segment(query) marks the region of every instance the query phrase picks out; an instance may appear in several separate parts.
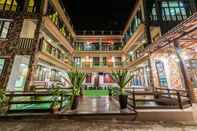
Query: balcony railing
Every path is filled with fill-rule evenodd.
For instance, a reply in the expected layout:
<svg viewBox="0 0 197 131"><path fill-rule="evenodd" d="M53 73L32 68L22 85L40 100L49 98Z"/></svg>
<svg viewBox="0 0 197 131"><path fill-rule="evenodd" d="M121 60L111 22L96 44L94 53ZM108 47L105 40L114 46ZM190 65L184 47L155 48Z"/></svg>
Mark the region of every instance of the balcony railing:
<svg viewBox="0 0 197 131"><path fill-rule="evenodd" d="M50 50L46 48L43 46L41 50L41 51L46 53L51 56L56 58L57 59L67 64L71 65L72 64L72 60L70 59L71 55L70 57L65 55L65 54L57 52L58 51L54 51L54 49L50 49Z"/></svg>
<svg viewBox="0 0 197 131"><path fill-rule="evenodd" d="M110 68L117 67L121 67L125 64L123 62L119 62L109 63L105 63L101 62L99 63L88 63L74 64L75 67L82 68L102 68L109 67L107 68L112 67Z"/></svg>
<svg viewBox="0 0 197 131"><path fill-rule="evenodd" d="M124 47L123 46L121 42L117 43L109 44L100 43L102 44L97 43L91 44L88 45L84 43L80 44L77 44L77 42L74 46L75 50L80 51L115 51L120 50Z"/></svg>
<svg viewBox="0 0 197 131"><path fill-rule="evenodd" d="M129 56L128 55L128 60L131 61L131 62L136 60L144 56L148 53L149 53L149 46L146 44L145 44L141 46L132 52L132 54L128 54Z"/></svg>
<svg viewBox="0 0 197 131"><path fill-rule="evenodd" d="M122 32L120 31L97 31L93 30L89 31L85 30L83 31L79 31L78 30L77 35L122 35Z"/></svg>
<svg viewBox="0 0 197 131"><path fill-rule="evenodd" d="M4 11L15 12L19 12L19 13L23 11L25 7L24 8L23 4L15 2L15 0L12 0L11 2L7 0L2 1L5 3L2 3L1 1L0 6L0 10ZM27 8L26 12L31 13L40 13L42 8L41 9L41 4L39 3L35 3L34 1L34 5L28 5Z"/></svg>
<svg viewBox="0 0 197 131"><path fill-rule="evenodd" d="M16 48L19 49L32 49L34 44L34 39L32 38L19 38L14 45L16 45Z"/></svg>

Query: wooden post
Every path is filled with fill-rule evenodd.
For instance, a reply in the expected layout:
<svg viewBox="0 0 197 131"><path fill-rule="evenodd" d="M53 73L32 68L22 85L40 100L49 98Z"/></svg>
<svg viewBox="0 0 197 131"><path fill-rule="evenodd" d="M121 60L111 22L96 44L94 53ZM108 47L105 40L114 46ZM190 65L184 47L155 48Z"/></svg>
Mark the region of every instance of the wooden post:
<svg viewBox="0 0 197 131"><path fill-rule="evenodd" d="M41 25L42 20L40 19L42 18L38 18L37 26L36 28L34 40L34 46L32 50L33 54L31 54L30 62L29 65L29 69L26 82L25 86L25 90L27 91L31 90L30 86L32 85L33 77L34 74L36 69L35 66L37 65L37 61L38 57L37 59L36 54L38 52L40 48L39 37L39 33Z"/></svg>
<svg viewBox="0 0 197 131"><path fill-rule="evenodd" d="M132 94L133 100L132 98L133 102L133 107L135 110L136 106L135 93L134 89Z"/></svg>
<svg viewBox="0 0 197 131"><path fill-rule="evenodd" d="M64 96L62 92L61 94L61 100L60 107L60 111L63 107L63 96Z"/></svg>
<svg viewBox="0 0 197 131"><path fill-rule="evenodd" d="M170 89L167 89L168 96L171 98L170 91Z"/></svg>
<svg viewBox="0 0 197 131"><path fill-rule="evenodd" d="M182 100L181 99L180 92L177 91L177 94L178 104L181 110L182 108L183 110Z"/></svg>
<svg viewBox="0 0 197 131"><path fill-rule="evenodd" d="M7 95L8 98L9 96L8 101L8 112L10 110L11 106L11 101L13 98L14 94L10 94L12 95Z"/></svg>
<svg viewBox="0 0 197 131"><path fill-rule="evenodd" d="M184 65L184 63L181 57L179 52L177 51L179 50L178 43L176 43L176 40L173 44L174 48L175 48L175 52L179 60L180 70L183 77L184 85L188 95L191 101L192 99L192 90L188 81L187 74L186 76L186 71Z"/></svg>

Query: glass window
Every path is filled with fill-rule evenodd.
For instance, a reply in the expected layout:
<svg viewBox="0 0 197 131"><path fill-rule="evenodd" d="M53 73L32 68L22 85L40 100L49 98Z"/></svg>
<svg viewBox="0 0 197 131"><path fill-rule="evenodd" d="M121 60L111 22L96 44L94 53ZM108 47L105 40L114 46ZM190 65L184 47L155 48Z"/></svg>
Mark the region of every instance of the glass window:
<svg viewBox="0 0 197 131"><path fill-rule="evenodd" d="M131 72L131 74L133 77L131 81L131 83L132 87L137 88L141 88L146 86L145 83L145 76L144 78L145 74L144 75L145 71L144 69L146 68L139 68L135 70L136 71Z"/></svg>
<svg viewBox="0 0 197 131"><path fill-rule="evenodd" d="M90 73L89 72L86 76L85 83L91 83L92 79L92 74Z"/></svg>
<svg viewBox="0 0 197 131"><path fill-rule="evenodd" d="M6 38L7 36L10 25L10 22L5 21L1 21L0 24L0 38Z"/></svg>
<svg viewBox="0 0 197 131"><path fill-rule="evenodd" d="M5 62L5 59L0 59L0 77L1 75L1 74L3 70Z"/></svg>
<svg viewBox="0 0 197 131"><path fill-rule="evenodd" d="M104 73L104 83L113 83L113 79L111 75L108 73Z"/></svg>
<svg viewBox="0 0 197 131"><path fill-rule="evenodd" d="M165 74L164 63L161 61L157 61L156 63L156 67L159 80L160 86L161 86L165 87L168 86L166 73Z"/></svg>
<svg viewBox="0 0 197 131"><path fill-rule="evenodd" d="M100 61L99 57L93 57L93 65L95 66L99 66L100 65Z"/></svg>
<svg viewBox="0 0 197 131"><path fill-rule="evenodd" d="M170 14L173 16L177 15L176 14L175 8L170 8Z"/></svg>
<svg viewBox="0 0 197 131"><path fill-rule="evenodd" d="M80 67L81 65L81 58L79 57L75 57L74 60L75 66Z"/></svg>
<svg viewBox="0 0 197 131"><path fill-rule="evenodd" d="M107 64L107 58L105 57L103 57L103 65L106 66Z"/></svg>
<svg viewBox="0 0 197 131"><path fill-rule="evenodd" d="M168 7L168 3L165 1L162 2L162 7Z"/></svg>
<svg viewBox="0 0 197 131"><path fill-rule="evenodd" d="M12 68L11 74L10 74L8 83L7 88L8 91L24 91L25 83L26 81L29 68L30 56L28 55L16 55L14 59L14 62Z"/></svg>
<svg viewBox="0 0 197 131"><path fill-rule="evenodd" d="M182 15L186 15L186 11L185 8L180 8L181 13Z"/></svg>
<svg viewBox="0 0 197 131"><path fill-rule="evenodd" d="M48 71L47 68L41 65L38 65L36 73L36 80L39 81L45 81L47 79L47 75Z"/></svg>
<svg viewBox="0 0 197 131"><path fill-rule="evenodd" d="M178 7L178 1L169 1L169 6L172 7Z"/></svg>
<svg viewBox="0 0 197 131"><path fill-rule="evenodd" d="M152 11L152 15L156 15L156 8L153 8Z"/></svg>
<svg viewBox="0 0 197 131"><path fill-rule="evenodd" d="M2 8L5 7L4 10L9 11L16 11L17 6L17 2L14 0L0 0L0 9L4 9ZM4 5L5 5L5 6L4 7Z"/></svg>
<svg viewBox="0 0 197 131"><path fill-rule="evenodd" d="M167 2L162 2L162 8L165 8L164 13L163 11L162 15L166 15L168 21L169 20L175 21L180 20L178 21L185 19L187 17L186 14L186 10L183 3L182 2L174 1L168 1L168 5ZM172 19L168 19L170 18L168 15L172 16L171 17L171 18Z"/></svg>

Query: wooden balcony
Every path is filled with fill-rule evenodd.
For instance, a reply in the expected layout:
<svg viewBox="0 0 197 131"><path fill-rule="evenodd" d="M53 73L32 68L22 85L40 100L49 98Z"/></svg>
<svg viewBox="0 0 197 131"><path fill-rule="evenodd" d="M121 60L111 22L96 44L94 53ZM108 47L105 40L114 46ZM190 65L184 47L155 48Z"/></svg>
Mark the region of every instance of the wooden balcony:
<svg viewBox="0 0 197 131"><path fill-rule="evenodd" d="M64 11L61 6L59 2L56 1L58 0L51 0L51 1L53 4L56 10L64 22L68 28L68 29L71 33L74 38L76 35L71 24L70 18L67 17L69 16L66 16Z"/></svg>
<svg viewBox="0 0 197 131"><path fill-rule="evenodd" d="M145 28L144 24L141 24L135 32L129 39L123 49L123 53L124 51L125 53L129 51L129 50L137 41L143 34L144 32L144 26Z"/></svg>
<svg viewBox="0 0 197 131"><path fill-rule="evenodd" d="M45 51L43 51L37 54L39 56L37 57L44 61L46 61L54 65L59 68L66 70L72 70L72 66L69 62L65 61L63 61L54 56L50 54Z"/></svg>
<svg viewBox="0 0 197 131"><path fill-rule="evenodd" d="M116 62L117 63L113 63L109 62L105 64L107 65L104 65L104 63L100 63L97 65L94 64L89 62L84 62L86 63L82 63L80 66L76 67L79 68L77 69L81 71L90 73L91 72L101 72L112 73L110 72L115 71L125 69L124 65Z"/></svg>
<svg viewBox="0 0 197 131"><path fill-rule="evenodd" d="M120 56L124 55L122 51L75 51L74 55L75 57L79 57L80 55L80 57L91 56L92 58L92 56L96 57L107 56L113 56L122 57Z"/></svg>
<svg viewBox="0 0 197 131"><path fill-rule="evenodd" d="M46 29L58 40L60 44L61 44L71 53L75 52L74 51L73 47L72 47L70 42L69 44L69 42L58 29L55 24L53 24L51 20L46 16L44 16L43 19L43 24Z"/></svg>
<svg viewBox="0 0 197 131"><path fill-rule="evenodd" d="M142 63L142 62L146 61L149 57L149 54L148 53L144 53L141 57L139 57L132 61L129 61L127 65L127 68L130 68Z"/></svg>
<svg viewBox="0 0 197 131"><path fill-rule="evenodd" d="M95 72L99 72L112 73L112 71L116 71L121 70L126 68L122 67L111 67L106 66L102 67L91 67L87 68L89 67L84 67L78 68L78 70L83 72L90 73Z"/></svg>

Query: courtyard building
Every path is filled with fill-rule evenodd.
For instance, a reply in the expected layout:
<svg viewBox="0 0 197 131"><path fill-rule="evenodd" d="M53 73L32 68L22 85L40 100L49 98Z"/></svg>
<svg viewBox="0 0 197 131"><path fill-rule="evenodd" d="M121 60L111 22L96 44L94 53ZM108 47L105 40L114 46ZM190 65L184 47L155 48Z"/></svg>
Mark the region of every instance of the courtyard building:
<svg viewBox="0 0 197 131"><path fill-rule="evenodd" d="M133 78L127 86L127 89L139 93L153 93L159 91L167 92L174 91L184 91L191 102L190 104L197 102L197 0L136 0L129 17L123 30L118 31L104 30L84 30L76 31L66 7L61 0L0 0L0 88L8 92L28 92L32 91L47 90L55 83L61 84L63 88L67 89L71 86L68 80L68 72L77 71L86 73L85 81L83 83L84 89L101 90L118 87L112 76L112 72L126 69ZM140 98L147 98L144 94ZM179 105L180 108L186 108L182 105Z"/></svg>

